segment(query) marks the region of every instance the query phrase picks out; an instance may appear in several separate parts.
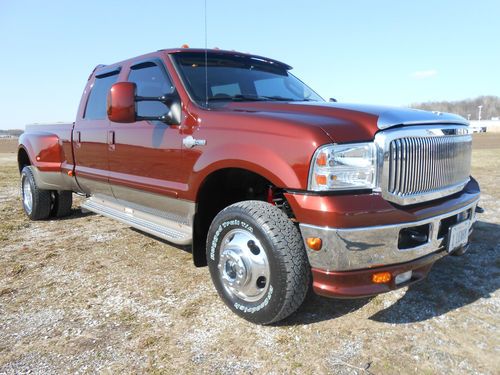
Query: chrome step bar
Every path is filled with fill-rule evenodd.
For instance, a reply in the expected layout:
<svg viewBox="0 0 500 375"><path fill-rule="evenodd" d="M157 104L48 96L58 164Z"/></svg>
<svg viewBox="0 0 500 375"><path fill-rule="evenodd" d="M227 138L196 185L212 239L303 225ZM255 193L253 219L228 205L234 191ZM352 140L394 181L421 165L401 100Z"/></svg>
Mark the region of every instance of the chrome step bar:
<svg viewBox="0 0 500 375"><path fill-rule="evenodd" d="M192 242L192 227L184 223L179 222L149 213L136 208L130 208L116 200L98 196L92 196L84 201L81 206L84 210L91 211L104 216L117 220L134 228L179 245L190 245Z"/></svg>

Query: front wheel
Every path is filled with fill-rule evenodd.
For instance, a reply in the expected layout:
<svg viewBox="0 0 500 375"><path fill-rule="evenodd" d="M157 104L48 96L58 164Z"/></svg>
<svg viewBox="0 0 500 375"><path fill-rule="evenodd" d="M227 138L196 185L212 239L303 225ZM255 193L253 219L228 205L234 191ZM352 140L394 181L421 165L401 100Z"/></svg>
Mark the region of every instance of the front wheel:
<svg viewBox="0 0 500 375"><path fill-rule="evenodd" d="M213 282L220 296L233 312L247 320L260 324L270 324L285 318L294 312L302 303L308 291L310 276L310 269L300 232L283 212L269 203L258 201L243 201L227 207L216 216L210 227L207 240L207 256L209 268Z"/></svg>

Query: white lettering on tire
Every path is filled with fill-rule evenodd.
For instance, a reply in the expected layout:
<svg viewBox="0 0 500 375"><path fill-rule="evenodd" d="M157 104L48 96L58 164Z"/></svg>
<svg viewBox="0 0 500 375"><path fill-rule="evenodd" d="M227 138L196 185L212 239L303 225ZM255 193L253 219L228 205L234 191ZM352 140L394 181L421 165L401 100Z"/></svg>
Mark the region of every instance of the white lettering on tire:
<svg viewBox="0 0 500 375"><path fill-rule="evenodd" d="M215 261L215 252L219 238L220 234L223 230L229 226L239 226L243 228L252 233L254 232L254 228L250 225L245 222L241 221L237 219L233 219L233 220L226 221L219 225L219 226L214 236L211 244L210 253L210 259L214 261Z"/></svg>
<svg viewBox="0 0 500 375"><path fill-rule="evenodd" d="M234 306L235 308L242 311L246 313L254 313L259 311L268 305L271 298L272 297L273 289L272 285L270 285L268 294L264 300L259 305L252 307L248 307L235 302Z"/></svg>

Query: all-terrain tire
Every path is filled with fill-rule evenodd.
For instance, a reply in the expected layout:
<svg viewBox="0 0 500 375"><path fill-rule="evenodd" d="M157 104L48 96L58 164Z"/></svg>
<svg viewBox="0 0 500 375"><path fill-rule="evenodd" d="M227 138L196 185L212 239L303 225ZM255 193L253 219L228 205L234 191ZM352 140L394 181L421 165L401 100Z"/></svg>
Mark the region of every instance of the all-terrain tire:
<svg viewBox="0 0 500 375"><path fill-rule="evenodd" d="M40 220L47 219L50 214L52 204L51 191L40 189L37 184L32 171L33 166L25 166L21 173L21 194L24 211L31 220Z"/></svg>
<svg viewBox="0 0 500 375"><path fill-rule="evenodd" d="M207 260L213 283L220 296L233 312L251 322L264 325L277 322L287 317L296 311L305 299L309 287L310 275L310 269L303 241L298 229L285 213L276 207L268 203L260 201L243 201L229 206L220 212L214 219L210 227L207 238ZM242 237L255 238L257 243L261 245L268 262L269 277L262 295L257 295L258 300L242 297L227 284L227 273L223 275L228 263L223 263L227 257L221 257L221 248L225 251L230 247L234 232ZM254 246L254 241L248 241L248 246ZM243 247L246 243L240 241Z"/></svg>
<svg viewBox="0 0 500 375"><path fill-rule="evenodd" d="M53 199L52 200L52 206L50 216L58 218L64 217L70 215L71 211L72 203L72 191L53 191L52 194Z"/></svg>

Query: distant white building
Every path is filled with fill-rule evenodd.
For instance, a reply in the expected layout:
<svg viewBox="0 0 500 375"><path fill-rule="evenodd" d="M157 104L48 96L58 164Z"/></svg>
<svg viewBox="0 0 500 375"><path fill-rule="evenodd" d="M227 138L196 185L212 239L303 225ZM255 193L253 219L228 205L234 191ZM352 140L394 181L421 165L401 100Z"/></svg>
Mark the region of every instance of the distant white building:
<svg viewBox="0 0 500 375"><path fill-rule="evenodd" d="M474 120L470 121L470 126L479 128L486 127L486 131L489 132L500 132L500 120L483 120L479 121L477 120Z"/></svg>

